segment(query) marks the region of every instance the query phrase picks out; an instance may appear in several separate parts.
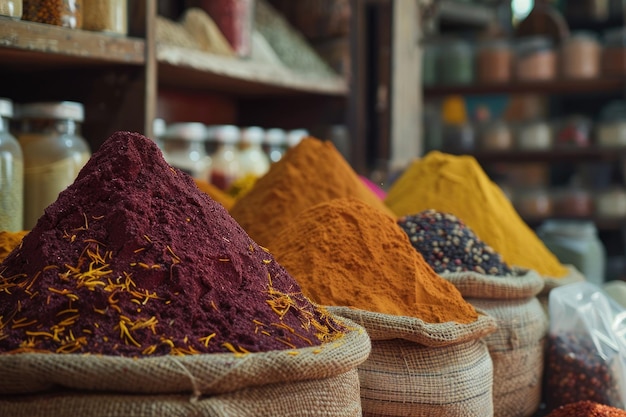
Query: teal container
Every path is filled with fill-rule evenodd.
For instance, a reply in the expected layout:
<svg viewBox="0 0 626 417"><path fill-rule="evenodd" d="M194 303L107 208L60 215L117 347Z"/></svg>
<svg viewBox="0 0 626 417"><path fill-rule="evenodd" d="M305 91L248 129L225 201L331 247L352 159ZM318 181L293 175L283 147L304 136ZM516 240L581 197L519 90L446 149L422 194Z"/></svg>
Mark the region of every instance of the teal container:
<svg viewBox="0 0 626 417"><path fill-rule="evenodd" d="M597 285L601 285L605 282L606 262L606 253L603 243L599 240L597 229L594 223L590 221L564 220L554 220L546 220L537 230L537 234L544 243L563 264L570 264L576 267L585 277L590 282Z"/></svg>
<svg viewBox="0 0 626 417"><path fill-rule="evenodd" d="M463 85L472 84L475 78L474 59L474 52L470 43L461 39L451 39L442 42L438 54L438 71L440 78L440 83L446 85Z"/></svg>

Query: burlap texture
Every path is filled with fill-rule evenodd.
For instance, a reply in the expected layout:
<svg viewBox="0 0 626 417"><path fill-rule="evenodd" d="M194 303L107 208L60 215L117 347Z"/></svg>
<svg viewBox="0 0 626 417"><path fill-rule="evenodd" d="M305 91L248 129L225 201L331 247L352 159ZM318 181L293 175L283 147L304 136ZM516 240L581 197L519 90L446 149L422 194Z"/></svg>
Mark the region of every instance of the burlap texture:
<svg viewBox="0 0 626 417"><path fill-rule="evenodd" d="M151 395L66 392L18 396L0 397L0 415L15 417L66 417L70 416L91 417L295 417L358 417L362 416L358 373L355 368L327 378L266 385L244 389L225 394L202 398L195 398L188 395Z"/></svg>
<svg viewBox="0 0 626 417"><path fill-rule="evenodd" d="M437 324L424 322L420 319L388 315L343 307L326 307L335 314L347 317L362 325L368 332L372 341L372 350L369 358L358 367L361 389L361 401L364 417L394 417L398 416L425 417L470 417L493 417L493 366L486 344L480 339L496 330L496 320L482 312L477 321L469 324L462 324L450 322Z"/></svg>
<svg viewBox="0 0 626 417"><path fill-rule="evenodd" d="M541 383L543 371L544 345L548 327L548 319L537 297L544 287L544 279L534 271L514 268L515 276L491 276L470 272L440 275L455 285L467 301L476 308L486 312L497 320L498 329L484 338L491 356L494 370L493 382L494 417L528 417L538 410L541 399Z"/></svg>
<svg viewBox="0 0 626 417"><path fill-rule="evenodd" d="M147 394L198 393L208 395L225 394L243 389L270 384L293 383L298 381L319 380L333 377L355 368L367 358L371 349L370 338L362 327L348 320L337 318L350 329L339 340L315 347L235 355L230 353L148 357L137 359L120 357L74 354L63 355L31 353L0 355L0 395L42 392L60 387L87 391Z"/></svg>
<svg viewBox="0 0 626 417"><path fill-rule="evenodd" d="M545 283L543 290L539 294L540 298L545 296L547 298L550 291L554 288L573 283L585 281L586 279L584 275L573 265L565 265L568 271L568 273L563 277L557 278L545 276L541 277L544 279Z"/></svg>

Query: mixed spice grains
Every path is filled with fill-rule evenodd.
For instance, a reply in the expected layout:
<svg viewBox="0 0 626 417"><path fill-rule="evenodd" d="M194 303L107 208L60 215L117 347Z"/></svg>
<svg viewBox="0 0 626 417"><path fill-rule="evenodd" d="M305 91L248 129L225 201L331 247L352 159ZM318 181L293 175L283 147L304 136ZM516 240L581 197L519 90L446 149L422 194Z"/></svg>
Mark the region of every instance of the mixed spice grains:
<svg viewBox="0 0 626 417"><path fill-rule="evenodd" d="M190 177L168 165L153 142L139 134L119 132L108 139L92 157L71 186L61 193L18 247L0 265L0 353L31 352L86 353L139 357L147 355L180 355L223 352L246 353L317 346L342 336L342 326L302 295L299 285L269 253L251 239L221 205L199 190Z"/></svg>

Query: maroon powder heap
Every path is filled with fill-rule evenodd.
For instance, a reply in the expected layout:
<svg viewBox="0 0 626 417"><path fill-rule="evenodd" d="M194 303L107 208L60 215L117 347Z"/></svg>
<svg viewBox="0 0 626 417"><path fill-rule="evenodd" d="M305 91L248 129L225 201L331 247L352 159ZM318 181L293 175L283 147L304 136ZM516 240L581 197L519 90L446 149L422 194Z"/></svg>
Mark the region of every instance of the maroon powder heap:
<svg viewBox="0 0 626 417"><path fill-rule="evenodd" d="M316 346L342 335L340 326L302 295L299 285L270 254L251 239L221 205L199 190L189 176L169 166L153 142L139 134L119 131L109 138L92 157L72 184L47 209L34 228L0 266L0 352L96 353L134 357L153 355L227 352L244 353Z"/></svg>

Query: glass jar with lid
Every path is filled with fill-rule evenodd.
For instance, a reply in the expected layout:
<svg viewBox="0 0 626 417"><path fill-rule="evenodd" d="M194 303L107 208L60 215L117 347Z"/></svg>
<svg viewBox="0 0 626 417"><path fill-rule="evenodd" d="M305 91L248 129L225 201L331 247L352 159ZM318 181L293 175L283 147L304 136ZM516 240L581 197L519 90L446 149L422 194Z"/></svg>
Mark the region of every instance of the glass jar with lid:
<svg viewBox="0 0 626 417"><path fill-rule="evenodd" d="M506 121L499 119L488 121L481 125L479 131L478 146L481 150L488 151L504 151L512 149L514 145L514 143L512 131L509 125Z"/></svg>
<svg viewBox="0 0 626 417"><path fill-rule="evenodd" d="M618 100L610 103L602 109L595 127L595 139L597 146L606 148L621 147L626 146L626 102Z"/></svg>
<svg viewBox="0 0 626 417"><path fill-rule="evenodd" d="M15 232L23 230L24 186L23 188L24 176L24 170L22 150L16 138L10 133L9 126L10 121L13 116L13 104L10 99L0 98L0 231L8 231Z"/></svg>
<svg viewBox="0 0 626 417"><path fill-rule="evenodd" d="M604 48L602 54L602 71L605 76L622 76L626 74L626 28L619 27L610 29L604 32Z"/></svg>
<svg viewBox="0 0 626 417"><path fill-rule="evenodd" d="M549 38L542 36L529 36L518 40L516 47L516 65L515 70L516 78L521 81L545 81L552 80L556 77L557 71L557 56L552 42Z"/></svg>
<svg viewBox="0 0 626 417"><path fill-rule="evenodd" d="M539 119L523 122L516 128L516 144L518 149L523 150L547 150L552 148L553 144L553 133L552 126L545 120Z"/></svg>
<svg viewBox="0 0 626 417"><path fill-rule="evenodd" d="M626 189L622 186L615 186L617 185L607 187L598 191L595 196L595 209L596 215L600 218L622 218L626 217Z"/></svg>
<svg viewBox="0 0 626 417"><path fill-rule="evenodd" d="M306 129L300 128L302 129L294 129L287 132L287 147L290 148L297 146L305 137L309 136L309 131Z"/></svg>
<svg viewBox="0 0 626 417"><path fill-rule="evenodd" d="M252 175L255 177L259 177L263 175L269 170L270 164L269 158L262 148L262 145L264 137L264 129L257 126L252 126L242 129L241 135L241 145L240 158L241 176Z"/></svg>
<svg viewBox="0 0 626 417"><path fill-rule="evenodd" d="M513 49L510 43L507 39L488 39L478 43L476 55L476 61L477 81L484 84L503 83L509 82L512 77L513 53Z"/></svg>
<svg viewBox="0 0 626 417"><path fill-rule="evenodd" d="M84 109L81 103L66 101L61 102L40 102L20 105L18 115L20 125L16 136L22 148L24 159L24 228L28 230L32 229L41 215L43 215L45 208L56 200L60 192L73 183L79 172L91 156L89 145L82 136L81 130L84 119Z"/></svg>
<svg viewBox="0 0 626 417"><path fill-rule="evenodd" d="M590 282L600 286L604 281L606 262L606 251L598 236L597 228L593 222L589 221L550 219L542 224L537 230L537 234L543 242L563 264L570 264L576 267L585 277Z"/></svg>
<svg viewBox="0 0 626 417"><path fill-rule="evenodd" d="M212 161L210 180L211 183L223 191L228 191L234 181L241 177L240 157L238 147L240 140L241 133L239 127L232 125L214 125L212 129L213 136L217 142L217 150L211 155Z"/></svg>
<svg viewBox="0 0 626 417"><path fill-rule="evenodd" d="M438 56L438 70L439 80L441 84L450 85L464 85L471 84L474 80L474 52L472 46L468 41L459 38L445 39L441 43L441 51Z"/></svg>
<svg viewBox="0 0 626 417"><path fill-rule="evenodd" d="M570 186L556 190L554 198L555 200L555 215L566 218L590 218L594 213L594 203L592 193L587 189L580 186Z"/></svg>
<svg viewBox="0 0 626 417"><path fill-rule="evenodd" d="M206 125L198 122L181 122L168 125L163 136L164 156L167 162L174 167L188 174L194 178L205 181L209 181L212 160L206 151L204 143L207 137Z"/></svg>
<svg viewBox="0 0 626 417"><path fill-rule="evenodd" d="M0 0L0 15L9 17L13 18L17 20L21 19L23 10L23 0Z"/></svg>
<svg viewBox="0 0 626 417"><path fill-rule="evenodd" d="M578 31L572 33L569 38L563 41L561 48L561 71L564 77L571 79L584 79L595 78L600 75L600 65L602 48L597 36L593 32L585 31Z"/></svg>
<svg viewBox="0 0 626 417"><path fill-rule="evenodd" d="M83 19L83 9L82 0L23 0L23 12L22 19L30 21L54 25L61 26L73 29L82 29Z"/></svg>
<svg viewBox="0 0 626 417"><path fill-rule="evenodd" d="M287 140L286 133L283 129L275 128L271 128L266 130L264 139L263 144L263 148L272 163L280 160L284 154L286 150L287 146Z"/></svg>
<svg viewBox="0 0 626 417"><path fill-rule="evenodd" d="M514 206L521 216L527 221L540 220L550 216L553 214L553 201L548 189L542 186L532 186L530 187L522 187L515 192L513 200Z"/></svg>
<svg viewBox="0 0 626 417"><path fill-rule="evenodd" d="M103 32L116 35L126 35L128 31L127 4L127 0L83 0L83 29L87 30Z"/></svg>

